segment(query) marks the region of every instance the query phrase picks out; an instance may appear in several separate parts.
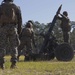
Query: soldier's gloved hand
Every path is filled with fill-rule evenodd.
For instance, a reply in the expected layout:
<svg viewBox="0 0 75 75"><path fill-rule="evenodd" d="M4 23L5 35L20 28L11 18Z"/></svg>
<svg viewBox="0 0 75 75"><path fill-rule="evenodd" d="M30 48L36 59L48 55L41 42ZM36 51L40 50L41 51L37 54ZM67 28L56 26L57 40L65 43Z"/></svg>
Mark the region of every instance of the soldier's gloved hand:
<svg viewBox="0 0 75 75"><path fill-rule="evenodd" d="M63 16L61 13L59 14L62 16Z"/></svg>

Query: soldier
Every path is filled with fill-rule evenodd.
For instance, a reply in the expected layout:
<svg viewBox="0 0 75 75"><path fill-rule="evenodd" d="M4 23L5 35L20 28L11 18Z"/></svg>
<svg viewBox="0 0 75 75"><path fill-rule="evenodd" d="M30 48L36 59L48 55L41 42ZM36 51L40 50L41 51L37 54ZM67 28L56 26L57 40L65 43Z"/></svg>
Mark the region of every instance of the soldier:
<svg viewBox="0 0 75 75"><path fill-rule="evenodd" d="M68 15L67 11L64 11L63 14L59 14L63 17L59 17L58 15L58 19L62 20L61 21L61 25L60 26L63 32L63 36L64 42L70 43L69 42L69 33L71 29L70 20L68 17Z"/></svg>
<svg viewBox="0 0 75 75"><path fill-rule="evenodd" d="M32 25L33 25L32 21L28 21L25 28L23 29L21 35L20 34L21 38L20 36L21 43L19 47L18 48L18 61L21 54L21 49L22 51L24 47L26 47L26 51L24 53L25 59L23 60L29 60L30 56L30 55L32 52L32 43L33 43L35 47L34 34L34 33Z"/></svg>
<svg viewBox="0 0 75 75"><path fill-rule="evenodd" d="M11 64L10 68L15 68L16 67L17 57L18 53L17 48L19 44L18 34L22 33L21 32L21 29L22 21L20 8L13 3L13 0L3 0L0 6L0 66L3 70L4 68L4 57L6 54L6 44L7 38L9 38L11 53L11 58L10 62L11 60Z"/></svg>

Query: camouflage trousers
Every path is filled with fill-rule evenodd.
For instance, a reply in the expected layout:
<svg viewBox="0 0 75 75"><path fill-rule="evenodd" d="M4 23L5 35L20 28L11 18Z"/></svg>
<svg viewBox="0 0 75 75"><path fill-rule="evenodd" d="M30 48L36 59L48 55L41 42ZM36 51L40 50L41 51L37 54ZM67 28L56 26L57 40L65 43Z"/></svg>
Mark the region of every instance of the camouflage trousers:
<svg viewBox="0 0 75 75"><path fill-rule="evenodd" d="M19 44L19 41L17 31L16 25L11 24L9 25L10 24L2 26L0 24L0 62L4 62L4 57L6 54L6 46L8 38L9 38L10 45L10 49L12 50L10 50L11 54L11 60L9 61L14 62L18 61L17 60L17 57L18 53L17 48Z"/></svg>
<svg viewBox="0 0 75 75"><path fill-rule="evenodd" d="M31 53L32 53L32 40L30 38L26 38L22 37L21 39L21 43L18 48L18 56L22 55L21 54L22 49L23 51L23 55L25 56Z"/></svg>
<svg viewBox="0 0 75 75"><path fill-rule="evenodd" d="M69 37L69 32L63 31L63 38L64 42L69 43L70 42Z"/></svg>

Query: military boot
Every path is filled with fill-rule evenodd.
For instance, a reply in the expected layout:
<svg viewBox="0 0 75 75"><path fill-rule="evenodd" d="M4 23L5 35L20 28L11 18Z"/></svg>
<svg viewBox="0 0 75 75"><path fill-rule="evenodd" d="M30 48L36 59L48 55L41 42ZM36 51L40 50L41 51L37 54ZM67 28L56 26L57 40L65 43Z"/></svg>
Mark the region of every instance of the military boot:
<svg viewBox="0 0 75 75"><path fill-rule="evenodd" d="M1 57L0 62L0 67L1 69L5 69L5 67L4 62L5 62L3 57L2 59Z"/></svg>
<svg viewBox="0 0 75 75"><path fill-rule="evenodd" d="M29 61L29 56L25 56L24 61Z"/></svg>
<svg viewBox="0 0 75 75"><path fill-rule="evenodd" d="M4 64L0 64L0 68L4 70L5 69L5 65Z"/></svg>
<svg viewBox="0 0 75 75"><path fill-rule="evenodd" d="M16 63L14 62L13 61L10 67L12 69L16 68Z"/></svg>
<svg viewBox="0 0 75 75"><path fill-rule="evenodd" d="M17 56L17 61L19 61L19 57L21 56Z"/></svg>

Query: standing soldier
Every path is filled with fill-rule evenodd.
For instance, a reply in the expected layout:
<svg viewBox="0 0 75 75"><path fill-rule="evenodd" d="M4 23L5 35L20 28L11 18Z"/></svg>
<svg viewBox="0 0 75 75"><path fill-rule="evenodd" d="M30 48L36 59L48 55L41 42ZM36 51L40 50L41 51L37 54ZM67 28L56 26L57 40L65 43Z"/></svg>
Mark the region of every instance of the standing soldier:
<svg viewBox="0 0 75 75"><path fill-rule="evenodd" d="M35 47L34 35L33 26L32 28L33 24L31 20L29 20L26 25L26 26L22 31L21 36L20 34L21 38L20 36L21 43L19 47L18 48L18 61L21 54L21 49L22 51L24 47L26 47L26 51L24 53L25 59L23 59L28 61L32 52L32 43L33 43Z"/></svg>
<svg viewBox="0 0 75 75"><path fill-rule="evenodd" d="M21 30L22 21L20 8L13 3L13 0L5 0L1 3L0 8L0 66L3 70L4 68L4 57L6 53L5 49L6 51L6 42L7 40L5 39L9 38L11 53L11 64L10 68L15 68L16 64L17 58L18 53L17 48L19 44L18 34L20 34Z"/></svg>
<svg viewBox="0 0 75 75"><path fill-rule="evenodd" d="M70 20L68 17L68 15L67 11L64 11L63 14L59 14L63 17L59 17L57 18L61 20L61 25L60 26L63 32L63 36L64 42L70 43L69 42L69 33L71 29Z"/></svg>

